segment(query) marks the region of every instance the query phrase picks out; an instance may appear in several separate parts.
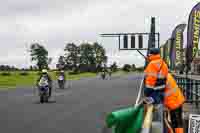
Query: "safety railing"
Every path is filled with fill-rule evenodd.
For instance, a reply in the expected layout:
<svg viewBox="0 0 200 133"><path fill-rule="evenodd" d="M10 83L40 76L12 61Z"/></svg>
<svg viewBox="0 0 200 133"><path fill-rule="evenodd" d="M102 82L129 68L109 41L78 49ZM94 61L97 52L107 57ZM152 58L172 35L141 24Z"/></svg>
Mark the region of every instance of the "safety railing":
<svg viewBox="0 0 200 133"><path fill-rule="evenodd" d="M198 107L200 100L200 80L188 77L187 78L183 76L174 75L174 77L176 80L178 85L182 90L184 94L184 95L186 98L186 102L189 103L196 103L194 104Z"/></svg>

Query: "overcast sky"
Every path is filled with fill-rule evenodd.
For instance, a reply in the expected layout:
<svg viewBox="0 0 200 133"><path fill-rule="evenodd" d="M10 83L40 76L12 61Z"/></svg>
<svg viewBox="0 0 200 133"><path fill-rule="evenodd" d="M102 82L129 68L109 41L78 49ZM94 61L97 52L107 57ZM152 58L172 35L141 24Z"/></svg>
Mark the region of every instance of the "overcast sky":
<svg viewBox="0 0 200 133"><path fill-rule="evenodd" d="M125 32L149 32L150 28L150 20L151 16L156 16L156 29L161 35L161 44L165 42L169 38L174 27L180 23L187 23L189 14L192 8L197 2L197 0L129 0L55 0L2 0L0 7L0 38L1 42L0 55L0 64L14 64L19 67L26 67L30 65L30 58L27 50L31 43L37 42L45 46L49 51L49 56L53 57L53 62L50 66L54 67L57 60L58 56L63 54L63 48L67 42L74 42L78 44L85 41L91 42L98 41L106 48L108 56L110 57L109 62L117 61L118 64L130 63L134 63L137 65L143 65L143 58L137 52L119 52L117 48L117 39L107 39L98 37L100 33Z"/></svg>

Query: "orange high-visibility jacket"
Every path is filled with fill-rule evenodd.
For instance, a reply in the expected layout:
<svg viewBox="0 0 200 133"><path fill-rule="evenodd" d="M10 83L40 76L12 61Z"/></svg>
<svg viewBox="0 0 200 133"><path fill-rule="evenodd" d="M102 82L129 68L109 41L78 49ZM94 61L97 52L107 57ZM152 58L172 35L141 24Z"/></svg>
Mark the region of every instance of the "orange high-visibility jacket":
<svg viewBox="0 0 200 133"><path fill-rule="evenodd" d="M169 73L167 77L167 83L166 87L164 91L165 91L164 104L169 110L173 110L176 109L182 105L185 101L185 99L181 90L178 86L175 80L171 74Z"/></svg>
<svg viewBox="0 0 200 133"><path fill-rule="evenodd" d="M146 68L144 72L145 74L145 87L155 89L156 91L156 87L160 88L158 87L160 86L155 86L156 84L157 78L167 78L168 71L168 67L166 63L162 60L159 54L156 55L150 55L148 58L149 62L150 61ZM162 87L162 88L166 88L164 87L166 86Z"/></svg>

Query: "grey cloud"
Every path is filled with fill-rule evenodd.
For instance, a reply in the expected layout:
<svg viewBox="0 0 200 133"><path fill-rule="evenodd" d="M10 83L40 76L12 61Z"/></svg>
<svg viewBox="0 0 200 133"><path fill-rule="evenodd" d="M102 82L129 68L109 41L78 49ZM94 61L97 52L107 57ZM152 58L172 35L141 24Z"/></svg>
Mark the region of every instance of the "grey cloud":
<svg viewBox="0 0 200 133"><path fill-rule="evenodd" d="M77 8L79 11L83 11L86 8L91 4L99 2L96 0L56 0L58 1L52 0L7 0L2 2L4 3L2 5L1 3L0 9L1 13L0 14L1 16L5 16L16 17L21 15L34 16L46 15L50 14L54 14L57 12L58 12L62 15L66 14L67 15L73 12L73 11L77 11ZM60 14L55 14L58 15Z"/></svg>
<svg viewBox="0 0 200 133"><path fill-rule="evenodd" d="M149 32L150 28L149 26L150 16L157 16L157 31L159 31L161 35L161 44L165 42L165 40L169 38L174 27L181 22L187 22L189 12L196 2L185 0L167 0L165 1L157 0L94 0L17 0L5 0L0 6L0 38L1 42L0 57L5 59L8 55L9 50L9 57L7 62L21 64L26 64L23 56L27 54L21 54L26 48L29 45L33 42L38 42L46 46L51 56L58 56L65 44L72 41L78 44L84 41L100 41L106 48L108 54L116 50L117 51L117 45L116 41L106 41L99 37L99 33L124 32ZM120 58L118 58L122 63L137 62L138 58L133 58L132 54L137 56L137 52L130 52L126 54L119 54ZM0 64L5 62L4 61L0 59ZM15 50L16 47L20 50ZM20 56L15 56L14 54L18 55ZM113 61L116 57L113 57ZM126 56L128 54L131 56ZM142 64L143 62L138 63Z"/></svg>

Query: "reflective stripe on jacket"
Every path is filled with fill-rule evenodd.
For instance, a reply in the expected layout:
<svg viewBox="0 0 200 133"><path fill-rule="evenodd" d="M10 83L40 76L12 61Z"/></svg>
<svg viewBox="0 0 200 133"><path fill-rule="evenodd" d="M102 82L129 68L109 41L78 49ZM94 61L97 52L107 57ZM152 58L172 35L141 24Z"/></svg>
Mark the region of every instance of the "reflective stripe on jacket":
<svg viewBox="0 0 200 133"><path fill-rule="evenodd" d="M145 74L145 85L148 89L148 85L151 88L157 89L162 88L163 90L163 86L165 88L164 84L160 86L156 86L156 83L158 78L161 79L166 79L168 72L168 68L166 64L161 58L159 54L157 55L151 55L149 58L150 62L147 66L144 72Z"/></svg>
<svg viewBox="0 0 200 133"><path fill-rule="evenodd" d="M146 88L150 88L154 90L164 90L162 89L166 87L166 85L162 85L158 86L154 87L156 86L145 85Z"/></svg>
<svg viewBox="0 0 200 133"><path fill-rule="evenodd" d="M178 86L175 80L171 74L168 74L167 79L167 84L165 90L164 104L168 109L173 110L181 106L185 101L185 99L182 92L181 91L181 90Z"/></svg>

